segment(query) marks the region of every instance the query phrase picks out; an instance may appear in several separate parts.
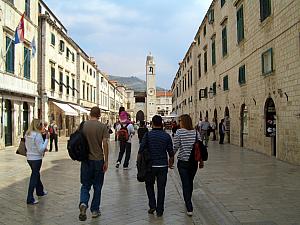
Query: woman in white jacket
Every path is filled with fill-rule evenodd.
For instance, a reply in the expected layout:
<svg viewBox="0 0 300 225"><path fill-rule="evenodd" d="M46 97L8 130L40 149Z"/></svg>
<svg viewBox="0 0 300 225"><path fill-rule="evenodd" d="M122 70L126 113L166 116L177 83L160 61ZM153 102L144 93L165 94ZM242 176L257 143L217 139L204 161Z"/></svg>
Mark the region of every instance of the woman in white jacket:
<svg viewBox="0 0 300 225"><path fill-rule="evenodd" d="M33 193L35 188L37 196L43 196L47 194L47 193L44 189L43 185L40 178L40 169L42 164L42 160L43 156L48 144L49 138L49 134L47 133L45 141L43 139L41 133L42 127L43 125L41 121L37 119L33 119L29 128L25 136L25 143L27 151L27 161L30 166L32 171L29 184L27 199L27 204L37 204L38 200L34 199Z"/></svg>

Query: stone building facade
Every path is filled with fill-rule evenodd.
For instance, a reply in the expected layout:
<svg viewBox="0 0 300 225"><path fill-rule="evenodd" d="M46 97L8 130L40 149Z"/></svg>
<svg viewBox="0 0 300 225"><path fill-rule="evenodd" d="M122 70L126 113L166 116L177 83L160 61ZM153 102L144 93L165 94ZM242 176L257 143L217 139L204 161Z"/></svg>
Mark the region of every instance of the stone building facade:
<svg viewBox="0 0 300 225"><path fill-rule="evenodd" d="M189 49L180 65L172 85L173 99L173 110L180 114L187 112L191 115L195 124L201 118L207 116L210 122L214 119L218 122L224 118L226 127L227 142L238 145L296 164L300 164L300 136L297 130L300 124L300 42L299 38L300 26L300 2L292 0L281 1L271 0L250 1L240 0L232 1L214 0L211 5L200 26Z"/></svg>
<svg viewBox="0 0 300 225"><path fill-rule="evenodd" d="M34 46L33 39L36 44L38 35L38 3L35 1L25 1L17 0L13 1L3 0L0 3L0 35L1 39L0 44L1 53L0 60L0 149L6 146L16 145L27 129L33 117L37 115L37 102L38 98L37 85L37 57L32 46ZM24 42L15 44L15 32L23 13L24 11Z"/></svg>

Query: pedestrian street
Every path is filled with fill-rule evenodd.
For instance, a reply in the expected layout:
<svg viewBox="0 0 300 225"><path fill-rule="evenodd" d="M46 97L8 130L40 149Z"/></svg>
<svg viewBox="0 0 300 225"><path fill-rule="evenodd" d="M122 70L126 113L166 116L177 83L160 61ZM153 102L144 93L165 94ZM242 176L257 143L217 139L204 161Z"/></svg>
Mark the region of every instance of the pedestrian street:
<svg viewBox="0 0 300 225"><path fill-rule="evenodd" d="M138 142L134 136L130 166L130 170L123 170L122 163L119 169L114 168L118 152L118 144L111 138L110 145L110 159L108 171L106 175L102 192L101 208L102 216L92 220L89 210L87 221L81 223L78 219L79 209L78 211L80 185L79 176L80 163L70 160L66 148L66 140L59 140L59 152L47 152L42 164L41 178L49 195L39 199L39 204L32 206L26 205L26 197L30 173L30 169L23 157L15 154L15 148L8 148L0 152L0 213L1 217L0 224L10 225L21 224L47 225L62 224L70 225L77 224L112 224L116 225L129 224L135 225L154 224L178 224L185 225L194 224L213 225L217 224L226 225L296 225L300 224L300 167L292 165L246 149L227 144L221 146L216 142L209 142L209 158L204 168L198 171L195 179L193 199L194 205L194 214L191 218L187 216L182 196L181 185L176 166L174 170L169 170L165 202L165 210L162 218L158 218L154 215L147 215L148 203L144 184L137 182L136 177L135 160L137 152Z"/></svg>

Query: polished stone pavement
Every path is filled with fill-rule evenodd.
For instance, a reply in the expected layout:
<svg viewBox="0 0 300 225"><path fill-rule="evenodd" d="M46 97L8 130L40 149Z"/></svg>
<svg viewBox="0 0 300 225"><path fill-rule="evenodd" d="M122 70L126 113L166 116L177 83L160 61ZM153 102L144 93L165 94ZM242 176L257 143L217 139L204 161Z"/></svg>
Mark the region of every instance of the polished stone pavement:
<svg viewBox="0 0 300 225"><path fill-rule="evenodd" d="M89 212L87 221L83 222L78 221L78 202L80 186L79 181L79 163L69 159L66 149L66 144L65 140L60 140L60 151L47 153L42 165L42 180L49 194L40 200L39 204L28 207L25 201L30 173L30 169L26 162L25 158L15 154L15 148L8 148L0 152L0 223L9 225L22 224L46 225L59 224L71 225L76 224L112 224L116 225L129 224L133 225L156 224L184 225L197 224L212 225L216 224L227 225L241 224L246 225L300 225L300 167L288 164L258 153L227 144L222 146L212 142L209 143L209 161L205 164L205 168L198 171L195 180L195 189L193 199L195 207L193 218L186 216L177 169L169 170L165 206L165 212L162 218L147 214L147 199L144 184L136 181L135 161L137 149L137 140L134 136L131 165L129 170L115 169L114 163L118 153L118 147L112 139L110 146L110 162L109 169L106 175L103 189L101 206L102 216L93 220Z"/></svg>

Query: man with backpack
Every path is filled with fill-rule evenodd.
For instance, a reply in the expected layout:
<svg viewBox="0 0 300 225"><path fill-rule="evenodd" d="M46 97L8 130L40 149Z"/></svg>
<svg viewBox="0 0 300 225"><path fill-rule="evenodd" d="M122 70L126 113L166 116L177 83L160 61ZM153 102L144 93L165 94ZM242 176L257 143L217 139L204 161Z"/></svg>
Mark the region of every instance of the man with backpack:
<svg viewBox="0 0 300 225"><path fill-rule="evenodd" d="M147 193L149 202L149 208L148 213L152 214L156 211L157 216L160 217L163 215L164 209L165 189L167 181L168 166L172 168L174 161L174 156L173 145L172 140L170 135L163 130L162 123L162 117L156 114L152 119L152 130L145 135L144 136L140 145L138 156L138 158L141 157L146 148L149 154L151 170L147 173L145 178L146 188ZM154 185L156 180L157 182L157 202L155 198Z"/></svg>
<svg viewBox="0 0 300 225"><path fill-rule="evenodd" d="M108 161L109 147L108 149L109 134L106 125L98 121L100 117L100 107L93 107L90 112L90 120L86 121L83 125L82 131L88 143L89 149L88 160L82 161L81 164L81 173L80 178L82 186L80 192L80 199L79 210L80 208L79 220L84 221L87 219L86 212L88 205L90 195L89 193L92 185L94 192L93 197L90 209L92 214L92 218L95 218L101 215L100 209L101 191L103 184L104 178L104 174L107 170L108 166Z"/></svg>
<svg viewBox="0 0 300 225"><path fill-rule="evenodd" d="M56 153L58 150L58 128L55 121L53 120L49 127L48 132L49 130L50 136L50 148L49 152L53 151L52 150L53 142L54 140L55 148Z"/></svg>
<svg viewBox="0 0 300 225"><path fill-rule="evenodd" d="M131 152L131 139L132 137L135 133L134 128L130 121L128 119L128 115L126 111L121 111L119 115L120 124L117 125L117 135L120 146L120 150L117 162L116 163L116 168L119 168L120 165L124 154L125 152L125 159L123 165L123 169L127 171L129 163Z"/></svg>

